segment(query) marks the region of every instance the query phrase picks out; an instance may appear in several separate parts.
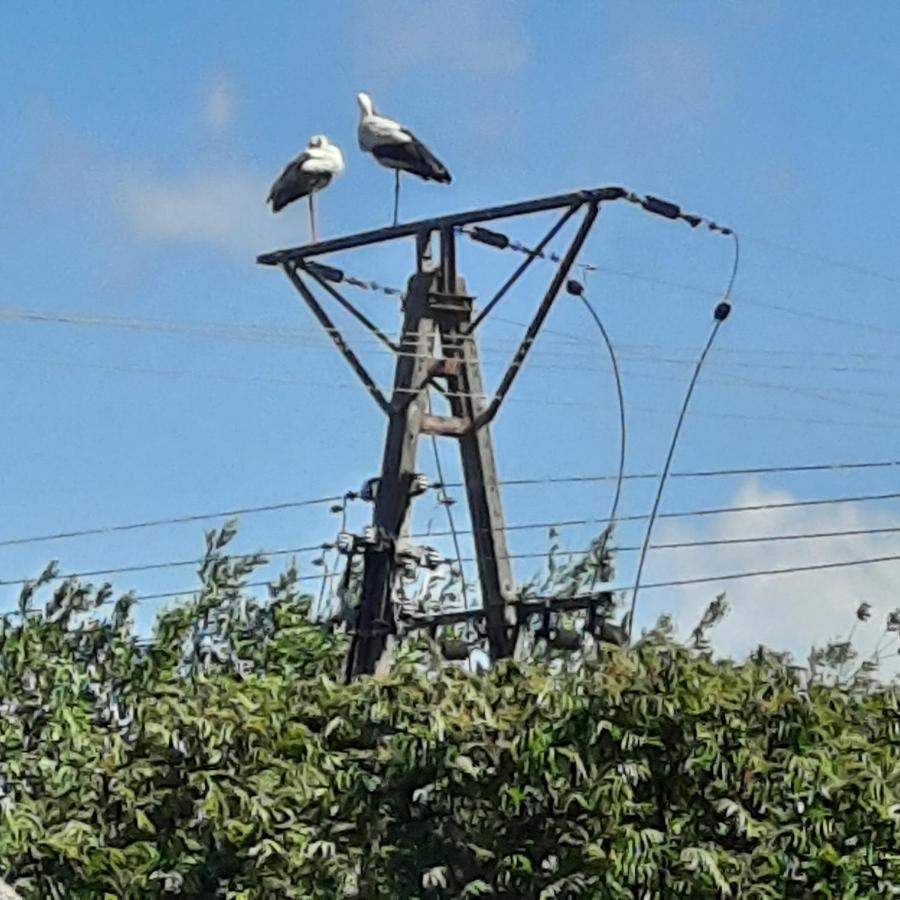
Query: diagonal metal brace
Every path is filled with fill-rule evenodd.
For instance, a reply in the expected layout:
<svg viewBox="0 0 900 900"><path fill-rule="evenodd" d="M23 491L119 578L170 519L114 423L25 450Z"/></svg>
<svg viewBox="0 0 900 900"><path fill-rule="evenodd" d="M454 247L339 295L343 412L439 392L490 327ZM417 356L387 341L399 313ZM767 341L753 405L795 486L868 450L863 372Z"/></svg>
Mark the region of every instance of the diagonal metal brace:
<svg viewBox="0 0 900 900"><path fill-rule="evenodd" d="M295 287L300 293L315 316L362 382L383 412L388 415L391 411L391 405L353 351L347 344L341 334L294 267L289 263L283 263L282 268Z"/></svg>
<svg viewBox="0 0 900 900"><path fill-rule="evenodd" d="M546 293L518 349L489 405L476 417L470 426L470 430L474 431L491 422L496 415L504 399L523 364L549 311L569 273L599 213L599 202L595 200L588 204L587 212Z"/></svg>

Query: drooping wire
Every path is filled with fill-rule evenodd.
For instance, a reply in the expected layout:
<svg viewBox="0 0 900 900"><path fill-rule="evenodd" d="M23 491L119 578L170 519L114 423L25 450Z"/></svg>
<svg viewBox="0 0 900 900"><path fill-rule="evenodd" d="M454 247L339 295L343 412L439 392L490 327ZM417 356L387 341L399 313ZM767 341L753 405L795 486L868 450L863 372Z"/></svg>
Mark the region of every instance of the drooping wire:
<svg viewBox="0 0 900 900"><path fill-rule="evenodd" d="M714 322L705 345L697 361L684 398L668 450L649 517L640 553L630 605L625 628L630 643L637 600L639 592L641 579L653 528L658 512L667 478L679 437L689 406L692 395L704 363L723 323L727 318L731 309L730 301L740 262L740 245L737 233L731 232L734 245L734 255L730 278L722 300L718 303L714 312Z"/></svg>
<svg viewBox="0 0 900 900"><path fill-rule="evenodd" d="M320 498L251 506L136 522L89 528L33 536L4 539L0 540L0 547L13 546L122 532L179 524L190 523L217 518L232 518L248 514L301 508L357 498L356 492L349 492L343 495L334 495Z"/></svg>
<svg viewBox="0 0 900 900"><path fill-rule="evenodd" d="M585 293L584 285L571 279L567 284L567 292L580 298L599 330L608 352L614 378L619 414L619 459L613 498L608 517L608 523L603 532L598 553L598 562L594 569L589 592L593 593L602 570L608 542L615 524L625 475L627 436L627 428L624 395L619 367L613 343L597 311ZM587 280L587 272L585 268L583 278Z"/></svg>

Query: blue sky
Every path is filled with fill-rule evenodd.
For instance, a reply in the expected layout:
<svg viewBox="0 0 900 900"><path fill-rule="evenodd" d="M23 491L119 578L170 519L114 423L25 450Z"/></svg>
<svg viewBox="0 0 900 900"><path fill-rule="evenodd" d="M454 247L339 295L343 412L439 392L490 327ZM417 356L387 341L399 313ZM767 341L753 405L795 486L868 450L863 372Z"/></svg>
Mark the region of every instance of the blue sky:
<svg viewBox="0 0 900 900"><path fill-rule="evenodd" d="M0 360L3 378L2 539L342 493L377 472L385 423L280 274L254 265L256 253L307 240L306 213L300 205L273 218L263 202L270 183L313 132L323 132L344 148L348 171L319 199L320 229L329 236L388 224L392 179L355 148L356 91L369 90L381 110L403 120L436 150L455 175L451 188L405 182L401 213L405 219L609 183L658 194L737 228L744 238L735 310L703 375L676 459L676 470L898 458L898 235L900 133L894 115L900 7L886 2L844 7L808 3L427 3L190 4L6 4L0 30L1 93ZM641 279L600 271L587 284L622 355L629 412L629 470L658 470L690 371L731 264L728 242L623 207L604 210L582 259ZM584 311L563 297L494 429L503 477L609 473L616 460L615 410L608 366ZM801 651L814 639L843 632L863 598L880 613L894 605L895 563L858 569L728 584L734 614L720 632L723 648L738 653L762 639ZM191 558L201 550L201 524L0 548L0 579L33 575L52 557L67 571ZM664 509L894 491L895 474L878 471L672 481ZM891 535L652 555L648 580L898 553ZM657 537L700 538L897 525L898 506L880 503L662 524ZM606 515L609 486L510 488L503 497L513 523ZM237 545L244 550L307 545L333 536L336 524L325 508L246 516ZM520 322L526 321L551 270L540 267L483 333L487 383L496 383ZM331 260L354 274L402 286L412 251L403 245ZM717 588L645 593L637 620L645 624L667 609L687 626ZM488 295L518 259L463 245L460 266L474 294ZM148 594L191 587L191 569L123 575L116 585ZM397 327L396 300L362 293L359 304L387 327ZM637 481L626 488L623 513L646 512L653 485ZM547 535L539 529L510 537L513 553L542 549ZM390 362L362 338L365 359L388 382ZM508 224L512 237L533 240L547 219ZM21 311L79 319L78 326L22 319ZM568 529L566 547L586 546L590 530ZM417 508L416 525L441 515L428 500ZM630 582L634 553L619 558L621 584ZM640 541L640 525L620 529L623 545ZM456 448L441 448L449 473Z"/></svg>

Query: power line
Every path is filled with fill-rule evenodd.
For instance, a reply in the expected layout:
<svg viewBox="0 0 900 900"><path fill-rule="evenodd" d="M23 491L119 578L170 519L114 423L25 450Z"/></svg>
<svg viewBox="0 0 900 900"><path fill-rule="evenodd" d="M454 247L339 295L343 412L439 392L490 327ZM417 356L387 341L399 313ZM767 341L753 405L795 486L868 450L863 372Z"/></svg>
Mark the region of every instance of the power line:
<svg viewBox="0 0 900 900"><path fill-rule="evenodd" d="M0 547L21 545L67 539L86 536L99 535L214 519L266 512L300 508L345 501L348 495L335 495L327 497L236 508L224 510L122 524L90 528L18 538L11 538L0 540Z"/></svg>
<svg viewBox="0 0 900 900"><path fill-rule="evenodd" d="M806 532L731 538L719 538L672 542L654 543L649 544L649 551L696 549L717 546L731 546L800 541L895 534L900 532L900 525L880 527L818 532ZM507 554L507 559L540 559L549 557L549 550ZM556 555L565 557L585 555L593 551L590 547L583 549L559 549ZM641 551L641 545L623 545L613 547L611 552L616 554ZM463 557L462 562L470 563L475 561L474 557Z"/></svg>
<svg viewBox="0 0 900 900"><path fill-rule="evenodd" d="M102 364L54 359L42 360L30 357L14 360L20 362L45 362L49 365L178 377L197 377L213 379L218 382L224 381L312 386L324 389L355 389L354 385L342 382L312 382L308 379L262 376L237 376L212 372L200 372L182 369L155 369L150 367ZM748 379L727 373L724 377L730 378L739 384L766 390L779 390L806 396L811 396L824 401L859 408L859 404L851 404L829 395L837 393L870 396L893 400L895 396L889 392L832 388L825 390ZM900 374L896 370L868 367L836 367L776 365L767 367L807 371L863 372L873 374ZM849 422L833 420L814 420L791 417L791 421L801 424L823 425L837 427L875 427L892 429L896 427L891 422ZM552 400L543 398L511 397L510 402L545 406L586 405L575 399ZM663 381L670 381L665 376L628 369L630 377ZM567 371L571 366L552 365L531 361L530 366L536 369ZM757 369L762 366L754 363L719 363L720 367L741 367ZM732 413L700 412L700 415L758 418ZM667 364L690 365L690 361L664 358L655 361ZM866 410L890 416L893 411L865 405ZM579 371L601 369L589 364L579 364ZM643 411L655 413L659 410L645 409ZM645 362L641 359L632 361Z"/></svg>
<svg viewBox="0 0 900 900"><path fill-rule="evenodd" d="M650 544L649 550L671 550L694 549L717 546L746 545L894 534L900 533L900 526L886 526L881 527L812 532L801 532L747 537L702 539L698 540L655 543ZM52 577L49 581L60 581L90 577L169 569L203 564L204 559L175 560L64 573ZM231 560L240 560L258 557L266 558L323 551L332 547L330 542L302 547L278 549L262 549L254 553L229 554L227 558ZM548 551L527 552L506 554L503 559L539 559L548 557ZM577 549L561 549L557 555L564 556L583 555L592 552L591 548ZM11 580L0 581L0 586L6 587L23 585L33 582L33 577ZM624 545L611 548L614 553L635 552L641 550L641 545ZM457 557L445 559L446 563L471 563L477 560L473 557L463 557L457 553ZM322 575L308 575L309 580L320 579ZM510 526L514 529L526 526ZM441 536L432 532L430 536Z"/></svg>
<svg viewBox="0 0 900 900"><path fill-rule="evenodd" d="M646 583L640 586L645 590L649 590L737 580L821 571L893 562L900 562L900 555L881 556L786 567L734 572ZM540 612L550 603L551 609L582 608L596 601L596 597L590 596L580 597L530 596L513 604L526 612ZM424 627L430 624L449 624L483 616L484 609L467 610L415 618L415 627ZM137 602L186 596L199 591L202 586L183 590L133 596ZM240 589L252 587L267 587L273 585L271 580L247 582L236 587ZM623 592L632 590L633 586L618 587L604 584L604 590L608 592ZM321 575L300 576L297 581L320 580ZM16 610L0 614L3 618L22 615ZM340 573L333 573L331 577L339 577Z"/></svg>
<svg viewBox="0 0 900 900"><path fill-rule="evenodd" d="M900 555L881 556L786 567L734 572L646 583L640 586L645 590L649 590L754 578L776 576L879 564L890 562L900 562ZM548 603L552 609L581 608L596 601L596 597L590 596L580 597L530 596L513 604L526 612L542 611ZM424 627L430 624L447 624L481 617L485 613L483 609L442 613L426 617L415 617L415 627ZM182 590L133 596L137 602L186 596L203 588L197 587ZM241 589L252 587L267 587L273 585L271 580L247 582L236 587ZM624 592L633 590L633 586L616 586L604 584L604 590L608 592ZM320 580L321 575L300 576L297 581ZM16 610L0 614L3 618L21 615ZM340 573L333 573L330 577L339 577Z"/></svg>
<svg viewBox="0 0 900 900"><path fill-rule="evenodd" d="M182 597L197 593L203 589L203 585L174 591L137 595L126 593L121 597L129 597L136 603L144 602L152 600L168 599ZM240 589L258 587L268 587L275 583L271 580L256 580L235 585L235 589ZM6 619L19 617L23 615L21 611L17 609L0 613L0 619ZM298 582L317 581L323 578L321 574L295 577L294 581ZM336 572L324 577L331 579L338 577L342 574ZM109 600L99 605L109 606L117 602L116 600ZM39 608L27 610L25 614L39 612Z"/></svg>
<svg viewBox="0 0 900 900"><path fill-rule="evenodd" d="M113 575L178 568L203 564L205 560L200 557L186 560L174 560L152 563L120 566L109 568L63 573L54 576L47 581L60 581L108 575ZM229 554L228 558L234 560L252 559L259 556L271 557L323 551L330 548L332 544L326 543L302 547L271 550L262 550L255 553ZM32 582L34 578L22 578L11 580L0 580L0 586L6 587L24 585Z"/></svg>
<svg viewBox="0 0 900 900"><path fill-rule="evenodd" d="M138 595L133 598L136 602L145 602L151 600L167 599L177 597L187 596L189 594L197 592L203 588L195 587L181 590L158 593ZM331 579L340 577L342 573L336 572L326 576L319 574L304 576L300 576L295 579L296 582L318 581L324 577ZM273 584L273 580L261 580L257 581L246 582L239 586L240 588L257 587L268 587Z"/></svg>
<svg viewBox="0 0 900 900"><path fill-rule="evenodd" d="M757 570L746 572L725 573L717 575L695 577L654 583L644 585L646 589L682 586L732 580L816 571L900 561L900 554L876 557L776 568Z"/></svg>
<svg viewBox="0 0 900 900"><path fill-rule="evenodd" d="M727 581L776 576L879 564L890 562L900 562L900 555L882 556L786 567L723 573L715 575L660 581L642 584L642 590L649 590L705 584ZM550 612L581 609L587 609L596 604L597 598L595 594L562 597L551 595L530 595L512 603L522 615ZM411 617L408 626L416 628L452 624L483 617L484 611L480 609L467 611L457 610L426 616ZM622 593L632 591L633 585L618 586L603 584L603 591L609 593Z"/></svg>
<svg viewBox="0 0 900 900"><path fill-rule="evenodd" d="M859 470L900 467L900 460L883 461L845 462L813 464L761 466L752 467L678 471L670 473L669 478L699 478L729 476L741 476L778 473L793 473ZM603 474L595 475L551 476L501 479L496 483L505 487L566 483L584 483L608 481L617 479L619 474ZM659 478L659 473L625 473L622 480L653 480ZM463 486L462 482L444 482L445 487L458 488Z"/></svg>
<svg viewBox="0 0 900 900"><path fill-rule="evenodd" d="M127 328L140 331L149 330L242 340L247 340L303 346L315 350L327 350L329 346L320 340L320 332L303 333L299 329L275 330L211 323L196 324L108 318L70 314L57 316L20 310L0 310L0 318L20 318L30 321L43 321ZM82 361L63 361L54 359L45 361L55 365L177 376L204 375L186 370L162 370L149 367L101 364ZM768 364L764 367L798 371L832 371L840 373L853 372L876 374L895 373L891 369L855 366L823 366L788 364ZM709 364L724 367L761 368L762 363L710 359ZM811 355L825 355L896 359L893 354L821 353ZM778 354L788 351L730 349L717 352L735 353L748 352ZM295 383L298 379L251 377L252 381L269 381L280 383ZM494 341L488 341L483 349L487 353L501 353L502 339L495 338L499 345L495 348L490 346ZM668 364L689 365L691 361L672 358L654 359ZM376 343L368 351L391 355L391 351ZM210 372L207 377L230 380L239 380L232 377ZM763 304L768 307L797 314L802 314L789 308ZM827 318L834 324L854 324L850 320ZM863 327L885 332L884 326L867 324ZM542 343L543 352L551 357L557 355L548 351L546 341ZM552 368L547 364L531 362L531 367ZM568 341L582 343L584 339L570 336ZM36 362L33 356L19 360L23 362ZM368 335L360 335L356 340L369 341ZM659 348L670 353L679 348ZM572 351L566 351L566 357L572 359ZM408 355L401 350L397 355ZM622 350L630 345L621 345Z"/></svg>
<svg viewBox="0 0 900 900"><path fill-rule="evenodd" d="M789 314L802 318L882 333L900 334L900 329L886 328L880 324L827 316L821 314L756 300L742 296L737 298L742 305L755 306ZM620 277L652 283L709 297L718 296L718 292L702 286L674 281L643 273L618 269L604 265L585 263L580 266L585 272L594 271ZM894 283L900 283L900 278L853 264L841 262L807 252L769 242L774 246L817 259L824 262ZM558 255L550 253L537 253L520 243L507 241L506 246L488 243L488 245L501 249L536 255L554 261L558 261ZM472 238L472 232L464 230ZM766 242L756 237L757 242Z"/></svg>
<svg viewBox="0 0 900 900"><path fill-rule="evenodd" d="M774 241L770 239L751 235L745 235L746 238L756 243L765 245L796 255L808 258L825 264L889 282L895 284L900 284L900 276L890 274L867 267L857 263L842 260L822 254Z"/></svg>
<svg viewBox="0 0 900 900"><path fill-rule="evenodd" d="M335 503L355 498L355 493L313 499L268 504L107 526L0 540L0 547L15 546L148 528L206 520ZM671 478L699 478L777 473L796 473L891 468L900 466L900 461L880 461L848 462L714 469L673 472ZM663 513L660 517L682 517L775 508L895 499L900 498L900 494L889 493L835 498L826 498L749 506L738 506L674 513ZM601 482L616 479L617 475L605 474L503 479L496 483L503 486L523 486L544 484ZM506 526L510 530L607 522L609 519L579 519L573 520ZM658 473L633 473L623 475L623 480L649 480L659 478ZM463 486L461 482L439 482L433 487L458 488ZM636 521L646 519L643 515L618 516L619 521ZM431 536L450 536L450 532L431 532ZM430 536L426 534L417 534L418 538ZM472 531L458 530L461 535Z"/></svg>
<svg viewBox="0 0 900 900"><path fill-rule="evenodd" d="M802 310L795 309L787 306L756 300L746 301L749 305L784 313L797 317L844 327L850 327L873 332L879 334L900 334L900 329L892 328L881 323L873 323L833 316Z"/></svg>
<svg viewBox="0 0 900 900"><path fill-rule="evenodd" d="M801 508L846 503L883 501L900 499L900 492L889 493L858 495L853 496L790 501L782 501L736 506L716 507L659 513L657 519L702 517L735 513ZM609 519L599 518L582 518L580 519L557 520L508 525L504 527L507 532L601 524L609 523ZM632 514L617 516L617 522L632 521L645 521L649 519L649 514ZM449 532L433 531L428 535L422 534L411 535L415 538L449 536ZM458 534L472 534L472 530L458 530Z"/></svg>

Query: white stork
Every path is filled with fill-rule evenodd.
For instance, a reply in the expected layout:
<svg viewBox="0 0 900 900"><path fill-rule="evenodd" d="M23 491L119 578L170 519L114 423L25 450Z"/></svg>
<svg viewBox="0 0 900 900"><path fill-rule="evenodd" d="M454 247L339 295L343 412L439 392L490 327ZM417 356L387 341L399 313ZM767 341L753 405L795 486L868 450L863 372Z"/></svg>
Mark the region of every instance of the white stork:
<svg viewBox="0 0 900 900"><path fill-rule="evenodd" d="M357 98L360 109L360 118L358 128L358 139L361 150L370 153L380 165L395 170L394 213L392 224L397 225L399 200L400 172L405 171L424 179L449 184L452 179L448 170L414 134L395 121L376 113L370 96L365 93L358 93Z"/></svg>
<svg viewBox="0 0 900 900"><path fill-rule="evenodd" d="M324 135L315 135L310 138L306 150L288 164L281 175L272 186L267 201L272 204L272 212L276 213L292 202L303 197L308 197L311 233L312 240L317 241L313 194L329 185L334 176L344 171L344 160L340 149L329 141Z"/></svg>

